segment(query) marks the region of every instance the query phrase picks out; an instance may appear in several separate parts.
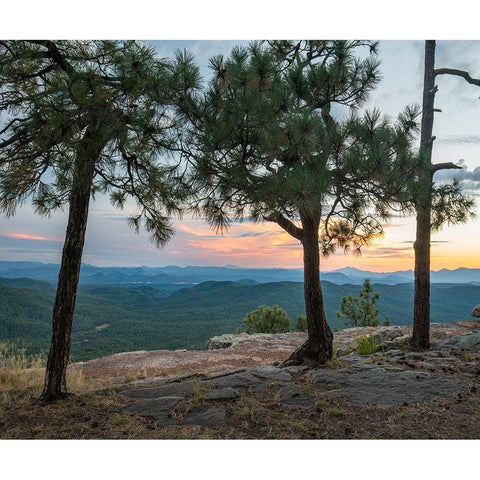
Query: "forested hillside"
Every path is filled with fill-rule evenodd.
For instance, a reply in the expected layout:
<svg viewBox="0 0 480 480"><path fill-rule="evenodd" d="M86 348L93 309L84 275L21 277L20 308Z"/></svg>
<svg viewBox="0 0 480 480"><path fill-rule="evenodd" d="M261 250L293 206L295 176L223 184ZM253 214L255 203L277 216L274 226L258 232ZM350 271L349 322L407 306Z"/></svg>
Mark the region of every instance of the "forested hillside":
<svg viewBox="0 0 480 480"><path fill-rule="evenodd" d="M231 332L243 326L242 320L247 313L262 304L269 305L277 304L285 309L294 323L297 315L304 313L303 284L298 282L279 282L250 285L236 282L205 282L192 288L185 288L170 295L150 287L85 286L80 289L75 314L72 350L72 361L79 361L122 351L168 349L202 349L207 339L214 335ZM0 341L10 340L26 346L30 352L47 351L51 330L51 314L54 296L54 287L48 283L27 279L0 279ZM468 319L471 310L480 297L480 287L468 285L433 285L432 290L432 309L434 322L450 322ZM375 290L380 293L379 307L381 318L388 315L393 325L410 324L413 289L412 284L390 285L374 284ZM336 318L335 311L339 309L341 298L349 293L358 295L358 285L337 285L323 281L327 314L331 327L343 328L343 321Z"/></svg>

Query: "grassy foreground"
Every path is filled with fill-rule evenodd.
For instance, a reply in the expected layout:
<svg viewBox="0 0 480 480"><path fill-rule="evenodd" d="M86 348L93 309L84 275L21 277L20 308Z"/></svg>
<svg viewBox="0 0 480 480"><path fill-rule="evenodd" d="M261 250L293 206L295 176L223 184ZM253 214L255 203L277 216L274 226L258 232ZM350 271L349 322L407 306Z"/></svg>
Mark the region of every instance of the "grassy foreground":
<svg viewBox="0 0 480 480"><path fill-rule="evenodd" d="M37 400L42 390L45 360L40 356L28 357L23 350L16 350L8 345L1 345L0 351L0 438L5 439L385 439L478 438L480 421L480 395L475 389L456 398L442 399L429 404L408 404L387 407L373 406L354 406L344 398L329 397L328 392L336 385L304 384L304 388L315 400L315 407L303 409L292 409L279 405L274 385L266 391L245 394L227 405L228 423L216 426L178 425L158 428L154 420L125 413L122 407L129 401L117 392L125 387L118 384L118 379L87 379L81 369L70 368L68 372L68 385L72 393L67 399L52 403L44 403ZM175 415L180 419L192 408L206 405L204 390L194 390ZM333 362L326 368L339 368L338 362ZM139 370L138 377L143 378L146 374ZM131 374L127 381L135 380Z"/></svg>

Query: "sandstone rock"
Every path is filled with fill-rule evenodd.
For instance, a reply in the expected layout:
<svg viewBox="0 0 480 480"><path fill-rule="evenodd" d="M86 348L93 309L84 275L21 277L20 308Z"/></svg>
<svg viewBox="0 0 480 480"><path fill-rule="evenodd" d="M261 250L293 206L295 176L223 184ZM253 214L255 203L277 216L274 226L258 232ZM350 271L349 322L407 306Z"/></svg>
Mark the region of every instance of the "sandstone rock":
<svg viewBox="0 0 480 480"><path fill-rule="evenodd" d="M386 350L385 353L386 356L392 358L396 358L404 356L404 352L402 350L398 349L393 349L389 350Z"/></svg>
<svg viewBox="0 0 480 480"><path fill-rule="evenodd" d="M480 317L480 304L474 307L471 313L471 316L474 317Z"/></svg>
<svg viewBox="0 0 480 480"><path fill-rule="evenodd" d="M442 376L436 376L430 373L412 370L392 370L368 364L352 364L345 368L337 370L320 369L310 372L310 380L314 383L337 383L341 388L328 392L333 396L346 396L356 405L394 405L406 402L422 403L432 401L435 397L446 396L451 396L460 391L465 390L466 386Z"/></svg>
<svg viewBox="0 0 480 480"><path fill-rule="evenodd" d="M304 372L310 368L308 365L293 365L285 367L284 366L284 370L290 373L300 373Z"/></svg>
<svg viewBox="0 0 480 480"><path fill-rule="evenodd" d="M403 335L402 327L394 326L396 327L389 326L387 327L383 326L381 327L377 327L373 332L373 336L376 342L379 346L386 342L390 342L395 339Z"/></svg>
<svg viewBox="0 0 480 480"><path fill-rule="evenodd" d="M120 394L131 398L140 398L147 399L179 395L186 395L192 391L196 382L194 381L176 383L168 384L152 388L139 388L121 391Z"/></svg>
<svg viewBox="0 0 480 480"><path fill-rule="evenodd" d="M411 335L409 334L405 334L407 335L402 335L391 340L390 345L396 348L407 345L410 343Z"/></svg>
<svg viewBox="0 0 480 480"><path fill-rule="evenodd" d="M255 376L248 372L241 372L228 375L226 375L203 381L206 383L218 388L224 388L228 387L233 388L244 388L256 391L266 390L267 388L264 382Z"/></svg>
<svg viewBox="0 0 480 480"><path fill-rule="evenodd" d="M238 334L226 334L210 338L206 343L206 350L212 350L223 349L236 346L246 344L250 350L259 346L265 346L270 343L274 345L283 344L290 344L295 347L299 345L305 341L307 334L304 332L289 332L276 334L268 333L262 333L248 334L244 333Z"/></svg>
<svg viewBox="0 0 480 480"><path fill-rule="evenodd" d="M221 406L211 406L209 407L200 407L192 409L188 412L183 421L184 424L191 425L216 425L224 423L227 421L227 412L225 407Z"/></svg>
<svg viewBox="0 0 480 480"><path fill-rule="evenodd" d="M307 393L304 387L291 383L283 386L278 390L277 395L279 398L281 405L289 407L298 408L306 408L311 407L315 404L313 400Z"/></svg>
<svg viewBox="0 0 480 480"><path fill-rule="evenodd" d="M209 393L205 395L204 399L209 401L213 400L215 401L232 400L240 397L241 395L239 391L230 387L226 387Z"/></svg>
<svg viewBox="0 0 480 480"><path fill-rule="evenodd" d="M201 375L195 372L193 373L184 374L180 375L176 375L165 377L155 377L137 380L129 383L129 385L142 386L157 386L164 385L168 383L178 382L184 380L194 377L197 377Z"/></svg>
<svg viewBox="0 0 480 480"><path fill-rule="evenodd" d="M157 425L161 426L166 425L174 425L178 423L177 420L172 417L172 409L179 403L185 399L185 397L179 396L170 396L149 400L140 401L127 405L124 409L124 411L142 416L155 418L157 421Z"/></svg>
<svg viewBox="0 0 480 480"><path fill-rule="evenodd" d="M240 334L226 334L218 336L214 336L207 341L205 347L208 350L222 349L230 347L235 344L250 337L251 336L245 333Z"/></svg>
<svg viewBox="0 0 480 480"><path fill-rule="evenodd" d="M289 372L283 369L276 367L272 365L266 365L268 366L257 367L250 369L249 372L258 377L262 378L275 380L282 381L291 381L291 376Z"/></svg>
<svg viewBox="0 0 480 480"><path fill-rule="evenodd" d="M480 329L477 329L470 332L452 337L444 341L438 343L437 346L440 348L447 348L455 350L461 350L480 351Z"/></svg>

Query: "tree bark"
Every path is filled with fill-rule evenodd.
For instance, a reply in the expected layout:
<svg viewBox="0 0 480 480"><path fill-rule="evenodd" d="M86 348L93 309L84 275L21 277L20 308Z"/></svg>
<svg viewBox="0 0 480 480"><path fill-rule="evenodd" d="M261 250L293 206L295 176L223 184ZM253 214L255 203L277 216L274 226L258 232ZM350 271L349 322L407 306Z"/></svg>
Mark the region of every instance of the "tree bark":
<svg viewBox="0 0 480 480"><path fill-rule="evenodd" d="M51 344L47 363L44 387L41 399L48 401L56 400L65 397L67 393L66 378L66 373L70 350L72 325L83 250L88 216L89 203L94 175L96 161L103 148L95 138L92 129L88 129L78 149L74 167L73 182L69 205L69 213L61 264L58 279L57 288L52 320L52 331Z"/></svg>
<svg viewBox="0 0 480 480"><path fill-rule="evenodd" d="M332 357L333 347L333 335L328 325L325 313L323 296L320 279L320 263L319 240L318 227L319 229L319 219L306 218L302 218L303 235L302 239L304 258L304 291L308 332L308 338L306 342L296 350L292 354L282 365L302 364L306 359L316 363L323 364Z"/></svg>
<svg viewBox="0 0 480 480"><path fill-rule="evenodd" d="M419 348L430 348L430 268L431 236L431 216L433 180L432 160L434 109L434 101L436 92L434 67L435 61L435 41L427 40L425 44L425 65L420 148L420 162L417 172L419 188L415 205L416 213L416 237L414 245L415 257L415 269L414 276L415 282L412 344Z"/></svg>

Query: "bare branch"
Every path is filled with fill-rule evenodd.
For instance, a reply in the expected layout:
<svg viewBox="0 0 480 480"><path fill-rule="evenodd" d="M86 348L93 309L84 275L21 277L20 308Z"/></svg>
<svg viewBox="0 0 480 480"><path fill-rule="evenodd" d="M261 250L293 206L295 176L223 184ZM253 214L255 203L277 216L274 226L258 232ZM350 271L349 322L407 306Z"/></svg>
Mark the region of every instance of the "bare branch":
<svg viewBox="0 0 480 480"><path fill-rule="evenodd" d="M302 241L303 237L303 229L298 227L279 212L274 212L267 215L263 215L263 218L267 221L275 222L288 233L295 238Z"/></svg>
<svg viewBox="0 0 480 480"><path fill-rule="evenodd" d="M478 86L480 86L480 79L472 78L468 72L461 70L454 69L448 68L442 68L440 69L436 69L434 70L434 74L435 76L445 74L459 76L463 78L469 83Z"/></svg>
<svg viewBox="0 0 480 480"><path fill-rule="evenodd" d="M433 165L432 165L431 169L432 173L433 174L438 171L442 170L451 169L462 169L462 166L457 165L452 162L443 162L445 163L441 163Z"/></svg>

